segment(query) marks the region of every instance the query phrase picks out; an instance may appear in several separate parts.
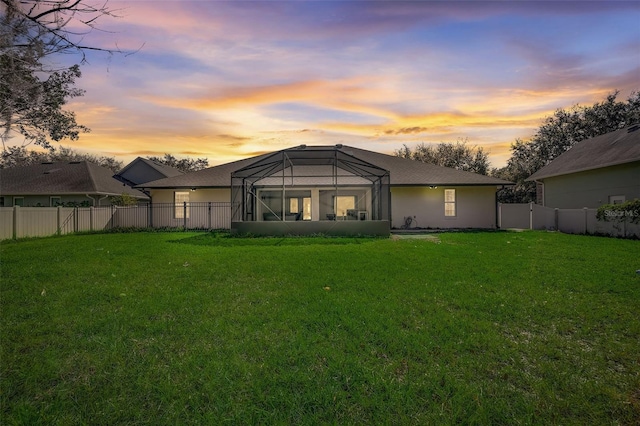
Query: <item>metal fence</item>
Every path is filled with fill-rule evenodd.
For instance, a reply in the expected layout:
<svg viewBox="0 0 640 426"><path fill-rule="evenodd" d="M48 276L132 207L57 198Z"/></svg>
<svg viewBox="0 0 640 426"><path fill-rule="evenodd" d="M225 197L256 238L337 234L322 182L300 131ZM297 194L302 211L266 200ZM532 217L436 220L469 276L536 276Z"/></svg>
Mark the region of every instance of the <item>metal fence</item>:
<svg viewBox="0 0 640 426"><path fill-rule="evenodd" d="M616 237L640 237L640 225L624 221L619 223L598 221L596 217L597 209L557 209L541 206L533 203L525 204L500 204L498 206L498 227L502 229L516 228L520 229L553 230L574 234L595 234L608 235Z"/></svg>
<svg viewBox="0 0 640 426"><path fill-rule="evenodd" d="M105 207L0 207L0 239L10 239L56 235L62 235L76 232L97 231L118 228L166 228L206 230L215 229L231 229L231 204L227 202L195 202L179 204L167 203L143 204L126 207L109 206Z"/></svg>

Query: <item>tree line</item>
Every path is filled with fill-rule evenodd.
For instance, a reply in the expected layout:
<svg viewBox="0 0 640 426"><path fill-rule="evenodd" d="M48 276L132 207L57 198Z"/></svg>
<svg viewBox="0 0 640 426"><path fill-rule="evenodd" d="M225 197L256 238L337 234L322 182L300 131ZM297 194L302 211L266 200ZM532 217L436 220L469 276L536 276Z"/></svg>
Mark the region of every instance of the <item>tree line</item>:
<svg viewBox="0 0 640 426"><path fill-rule="evenodd" d="M0 157L0 168L6 168L26 166L48 162L58 162L87 161L109 169L116 173L123 168L123 162L118 160L114 157L106 156L101 156L80 152L69 147L60 146L58 147L52 147L46 150L29 150L23 146L10 146L5 148ZM166 153L163 157L153 156L144 157L156 163L173 167L185 173L201 170L209 167L207 158L178 158L171 154Z"/></svg>
<svg viewBox="0 0 640 426"><path fill-rule="evenodd" d="M498 192L498 201L508 203L528 203L536 200L535 182L527 182L526 179L580 141L611 132L640 122L640 92L634 92L625 100L618 100L619 90L606 95L606 99L589 106L576 105L567 109L558 109L551 116L547 117L529 140L516 139L510 146L511 156L503 168L490 168L487 153L481 148L468 145L468 139L462 139L454 143L443 142L435 145L419 144L413 149L406 146L394 152L396 156L496 177L513 182L515 185L506 187Z"/></svg>

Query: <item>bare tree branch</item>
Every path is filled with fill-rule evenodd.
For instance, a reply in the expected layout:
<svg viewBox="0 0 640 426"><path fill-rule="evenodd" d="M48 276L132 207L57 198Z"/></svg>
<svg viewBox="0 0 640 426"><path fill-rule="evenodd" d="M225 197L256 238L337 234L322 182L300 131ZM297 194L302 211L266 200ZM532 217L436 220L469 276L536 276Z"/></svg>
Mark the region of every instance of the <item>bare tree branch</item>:
<svg viewBox="0 0 640 426"><path fill-rule="evenodd" d="M5 152L9 141L17 136L23 138L22 145L36 144L49 149L52 141L58 142L64 139L76 140L80 133L90 130L76 122L74 112L62 109L69 99L83 95L83 91L74 87L76 79L81 76L78 64L67 68L55 65L44 59L52 55L64 54L79 55L80 63L87 63L87 52L124 53L129 54L134 52L124 52L116 45L113 49L85 44L85 36L97 29L97 21L104 17L118 18L117 12L107 7L107 2L92 5L91 0L0 0L0 31L0 139Z"/></svg>

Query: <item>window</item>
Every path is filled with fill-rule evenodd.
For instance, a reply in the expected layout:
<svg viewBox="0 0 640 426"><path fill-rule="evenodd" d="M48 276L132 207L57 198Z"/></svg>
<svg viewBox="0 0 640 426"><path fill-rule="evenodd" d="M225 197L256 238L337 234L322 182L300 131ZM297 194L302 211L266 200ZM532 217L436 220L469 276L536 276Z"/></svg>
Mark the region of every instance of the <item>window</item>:
<svg viewBox="0 0 640 426"><path fill-rule="evenodd" d="M625 196L623 195L618 195L616 196L609 196L609 204L621 204L625 202Z"/></svg>
<svg viewBox="0 0 640 426"><path fill-rule="evenodd" d="M13 200L13 205L16 206L24 206L24 197L14 197Z"/></svg>
<svg viewBox="0 0 640 426"><path fill-rule="evenodd" d="M288 213L293 214L297 214L302 212L301 219L304 220L311 220L311 197L303 197L301 198L289 198L289 209ZM302 203L299 201L302 200Z"/></svg>
<svg viewBox="0 0 640 426"><path fill-rule="evenodd" d="M347 216L347 210L355 210L355 196L335 196L335 207L337 216Z"/></svg>
<svg viewBox="0 0 640 426"><path fill-rule="evenodd" d="M303 198L303 215L302 219L305 220L311 220L311 199L310 197L307 197Z"/></svg>
<svg viewBox="0 0 640 426"><path fill-rule="evenodd" d="M50 197L50 205L51 207L55 207L61 205L62 205L61 198L62 197L57 196L54 196Z"/></svg>
<svg viewBox="0 0 640 426"><path fill-rule="evenodd" d="M298 198L290 198L289 201L289 213L298 213L299 211L298 202Z"/></svg>
<svg viewBox="0 0 640 426"><path fill-rule="evenodd" d="M455 189L445 189L444 192L445 204L444 202L445 212L445 217L456 217L456 196Z"/></svg>
<svg viewBox="0 0 640 426"><path fill-rule="evenodd" d="M175 214L175 218L180 219L189 218L190 209L189 208L189 198L190 192L174 192ZM184 203L187 203L186 210L185 209Z"/></svg>
<svg viewBox="0 0 640 426"><path fill-rule="evenodd" d="M0 197L0 207L4 207L5 205L5 197Z"/></svg>
<svg viewBox="0 0 640 426"><path fill-rule="evenodd" d="M536 204L540 205L544 205L544 184L540 182L536 182Z"/></svg>

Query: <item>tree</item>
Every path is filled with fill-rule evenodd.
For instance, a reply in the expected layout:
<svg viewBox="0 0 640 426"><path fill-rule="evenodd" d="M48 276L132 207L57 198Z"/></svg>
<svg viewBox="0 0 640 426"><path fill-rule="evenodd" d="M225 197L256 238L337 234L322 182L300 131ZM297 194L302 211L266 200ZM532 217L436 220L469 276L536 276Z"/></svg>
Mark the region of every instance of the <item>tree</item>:
<svg viewBox="0 0 640 426"><path fill-rule="evenodd" d="M122 194L118 196L114 196L110 197L110 201L112 205L119 206L130 206L138 204L139 200L134 197L131 195L126 193L122 193Z"/></svg>
<svg viewBox="0 0 640 426"><path fill-rule="evenodd" d="M546 118L530 141L526 142L518 139L511 146L512 154L505 167L492 170L491 174L496 177L508 180L517 183L514 187L502 189L498 195L499 202L531 202L536 200L536 184L532 182L525 182L527 178L580 141L614 131L636 123L640 123L640 92L633 92L625 102L617 101L618 90L607 96L604 101L590 106L582 106L576 105L569 109L559 109L551 116Z"/></svg>
<svg viewBox="0 0 640 426"><path fill-rule="evenodd" d="M78 64L65 68L56 67L46 57L56 54L80 54L82 63L86 61L86 50L115 51L83 45L82 38L85 34L95 28L96 21L103 16L116 16L104 5L96 7L82 0L0 0L3 14L0 18L0 125L0 138L5 151L10 139L17 134L24 138L23 147L32 143L47 148L51 147L50 141L58 141L68 138L75 141L81 132L87 132L88 128L77 123L73 112L62 109L69 99L83 95L83 91L74 87L76 79L81 76ZM74 24L73 31L69 25Z"/></svg>
<svg viewBox="0 0 640 426"><path fill-rule="evenodd" d="M404 144L402 148L395 151L394 155L400 157L451 168L464 171L468 171L486 175L488 174L490 163L487 155L481 147L467 145L468 139L460 139L454 143L449 143L443 142L436 145L427 145L423 143L417 145L413 150Z"/></svg>
<svg viewBox="0 0 640 426"><path fill-rule="evenodd" d="M156 163L161 164L173 167L186 173L200 170L204 169L208 167L208 158L199 158L195 159L189 158L185 158L179 159L172 155L167 153L165 153L163 157L157 157L151 156L146 158Z"/></svg>
<svg viewBox="0 0 640 426"><path fill-rule="evenodd" d="M25 166L47 162L57 162L86 161L108 168L116 173L123 167L123 163L112 157L104 156L97 156L79 152L67 147L61 147L55 148L45 151L40 151L28 150L24 147L16 146L11 146L5 149L0 158L0 168L8 168Z"/></svg>

